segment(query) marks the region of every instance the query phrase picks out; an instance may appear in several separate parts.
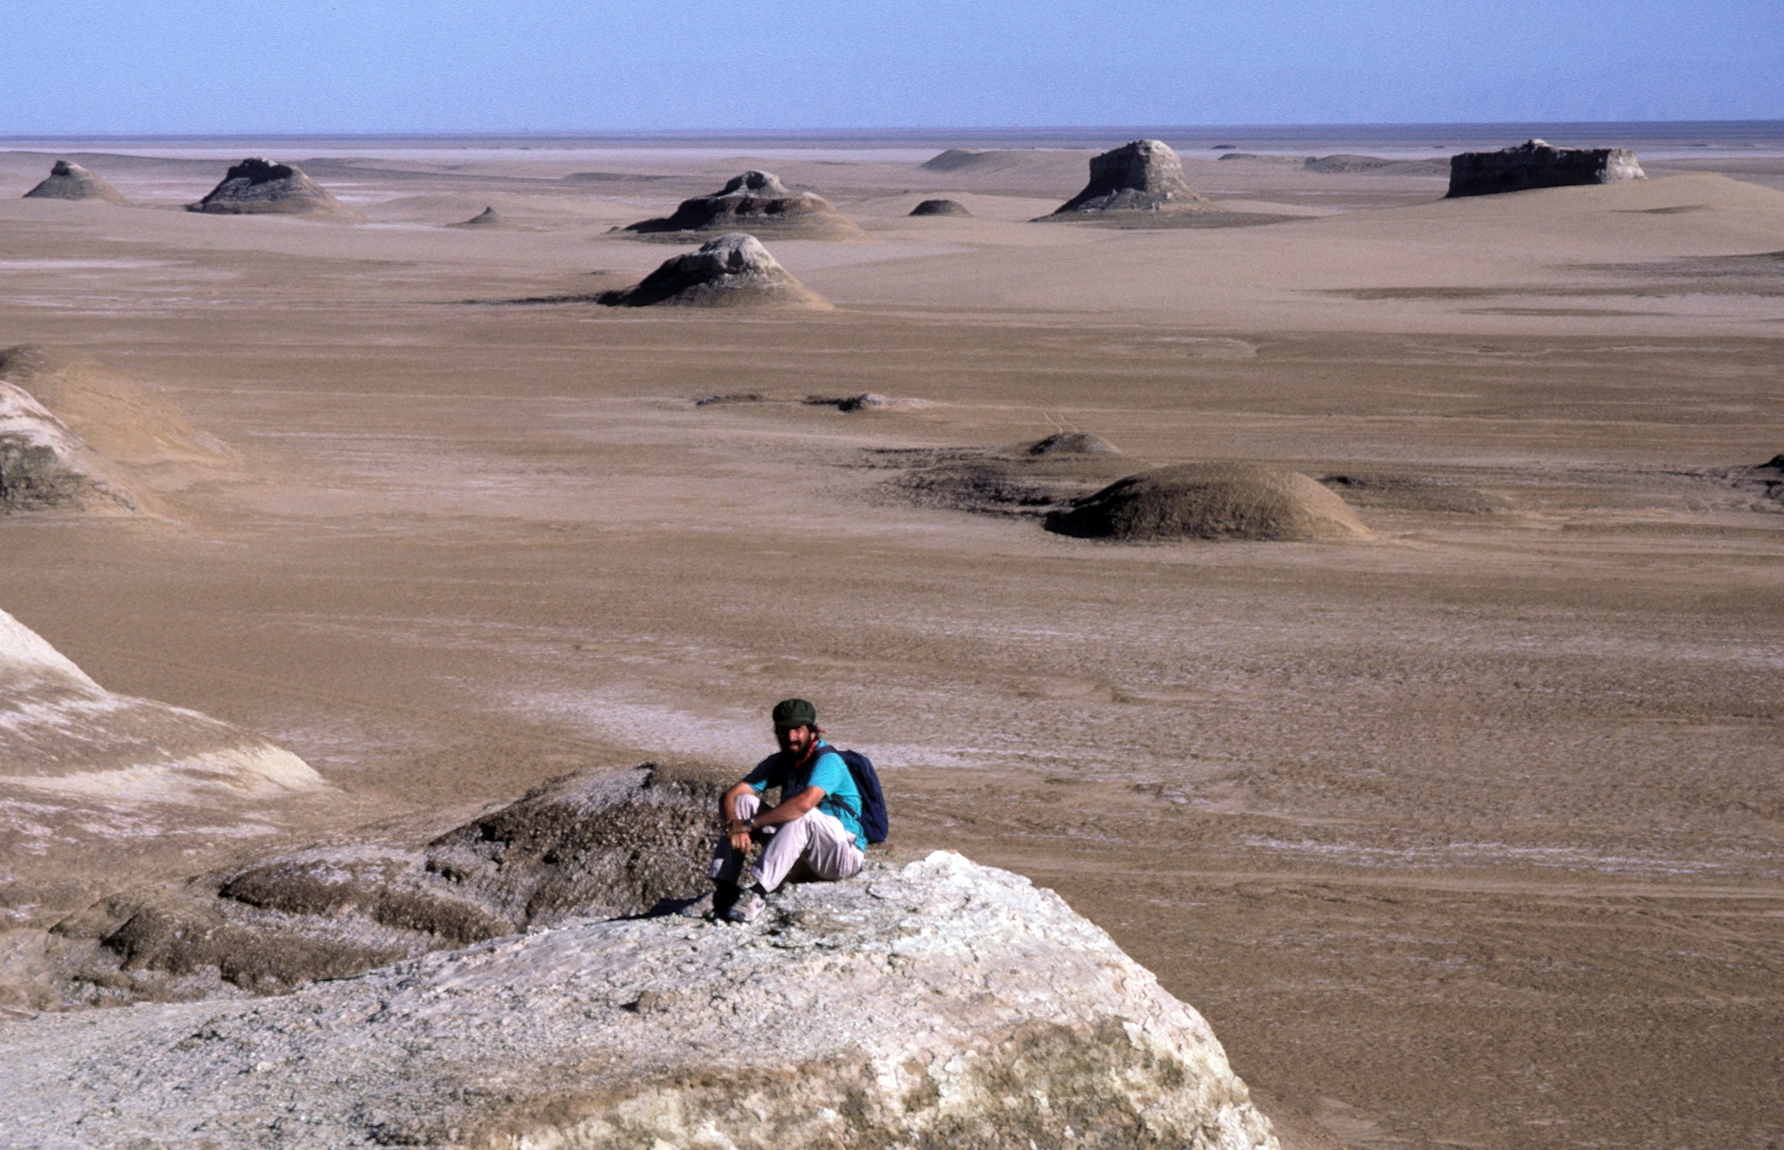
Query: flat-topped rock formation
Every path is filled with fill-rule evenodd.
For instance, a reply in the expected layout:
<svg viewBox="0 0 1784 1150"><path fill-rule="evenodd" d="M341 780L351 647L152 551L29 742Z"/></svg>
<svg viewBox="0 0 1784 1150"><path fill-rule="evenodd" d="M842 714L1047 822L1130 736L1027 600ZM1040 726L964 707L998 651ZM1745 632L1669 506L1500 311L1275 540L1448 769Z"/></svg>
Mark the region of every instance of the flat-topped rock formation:
<svg viewBox="0 0 1784 1150"><path fill-rule="evenodd" d="M35 198L77 201L84 200L97 200L121 205L128 203L127 199L105 180L81 165L58 159L53 164L50 175L24 194L24 198Z"/></svg>
<svg viewBox="0 0 1784 1150"><path fill-rule="evenodd" d="M1451 157L1448 199L1543 188L1599 184L1646 178L1633 151L1615 148L1595 149L1556 148L1539 139L1531 139L1525 143L1492 152L1464 152Z"/></svg>
<svg viewBox="0 0 1784 1150"><path fill-rule="evenodd" d="M788 273L753 235L733 232L704 243L697 251L670 258L633 287L601 293L596 301L609 306L635 307L661 305L708 307L773 306L826 309L831 306Z"/></svg>
<svg viewBox="0 0 1784 1150"><path fill-rule="evenodd" d="M1055 217L1079 214L1136 211L1196 212L1222 210L1192 190L1184 178L1180 157L1162 141L1142 138L1094 157L1089 161L1090 179L1083 190L1052 213Z"/></svg>
<svg viewBox="0 0 1784 1150"><path fill-rule="evenodd" d="M62 354L40 345L26 344L0 349L0 379L20 386L105 459L135 466L168 463L224 464L232 458L228 448L213 437L195 429L170 398L98 360Z"/></svg>
<svg viewBox="0 0 1784 1150"><path fill-rule="evenodd" d="M0 382L0 516L37 512L129 514L138 510L139 502L123 478L99 454L25 390L11 383Z"/></svg>
<svg viewBox="0 0 1784 1150"><path fill-rule="evenodd" d="M788 886L756 922L743 926L667 917L576 921L250 1002L219 1001L41 1017L0 1027L0 1083L13 1136L33 1145L185 1145L199 1132L213 1150L291 1145L572 1146L603 1150L625 1147L772 1146L790 1149L841 1146L1178 1146L1217 1150L1276 1150L1277 1141L1205 1020L1057 897L1017 876L942 851L899 868L872 860L856 880Z"/></svg>
<svg viewBox="0 0 1784 1150"><path fill-rule="evenodd" d="M366 217L342 203L298 168L255 156L229 168L223 180L198 203L186 205L189 211L213 214L287 214L343 220L360 220Z"/></svg>
<svg viewBox="0 0 1784 1150"><path fill-rule="evenodd" d="M908 215L915 217L940 216L970 217L972 213L962 204L952 199L928 199L917 204Z"/></svg>
<svg viewBox="0 0 1784 1150"><path fill-rule="evenodd" d="M1372 535L1340 497L1310 477L1287 469L1240 463L1180 464L1129 476L1046 518L1046 528L1059 534L1124 541L1159 541L1177 539L1223 539L1268 541L1355 540Z"/></svg>
<svg viewBox="0 0 1784 1150"><path fill-rule="evenodd" d="M642 234L750 231L775 236L831 240L865 238L860 228L819 195L792 192L774 174L752 169L730 179L718 193L684 200L671 216L646 220L626 226L623 230Z"/></svg>

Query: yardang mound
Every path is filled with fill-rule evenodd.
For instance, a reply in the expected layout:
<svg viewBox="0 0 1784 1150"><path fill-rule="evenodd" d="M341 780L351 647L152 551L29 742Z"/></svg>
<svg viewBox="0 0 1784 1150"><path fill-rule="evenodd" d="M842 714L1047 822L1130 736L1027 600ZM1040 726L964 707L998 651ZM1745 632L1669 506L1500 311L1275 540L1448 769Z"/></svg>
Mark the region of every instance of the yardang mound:
<svg viewBox="0 0 1784 1150"><path fill-rule="evenodd" d="M1625 149L1584 149L1556 148L1539 139L1532 139L1523 144L1492 152L1459 153L1451 158L1447 199L1534 189L1609 183L1646 178L1633 152Z"/></svg>
<svg viewBox="0 0 1784 1150"><path fill-rule="evenodd" d="M213 214L289 214L346 220L365 219L363 215L345 205L296 167L256 157L247 159L229 168L223 180L198 203L186 205L189 211Z"/></svg>
<svg viewBox="0 0 1784 1150"><path fill-rule="evenodd" d="M1090 179L1083 191L1054 211L1054 217L1083 213L1138 211L1202 212L1222 210L1193 191L1184 179L1181 162L1176 153L1161 141L1143 138L1094 157L1090 161Z"/></svg>
<svg viewBox="0 0 1784 1150"><path fill-rule="evenodd" d="M106 181L81 165L60 159L54 162L50 175L24 194L24 198L37 198L67 200L99 200L116 204L127 204L125 197Z"/></svg>
<svg viewBox="0 0 1784 1150"><path fill-rule="evenodd" d="M1372 535L1340 497L1308 476L1296 472L1253 464L1216 463L1178 465L1127 477L1078 502L1074 507L1047 516L1047 529L1072 536L1133 541L1181 539L1290 540L1340 540L1368 538Z"/></svg>
<svg viewBox="0 0 1784 1150"><path fill-rule="evenodd" d="M1041 439L1027 448L1028 454L1036 456L1108 454L1120 454L1119 450L1106 440L1091 432L1059 432Z"/></svg>
<svg viewBox="0 0 1784 1150"><path fill-rule="evenodd" d="M194 429L172 401L127 375L96 360L64 357L38 345L21 345L0 349L0 379L20 385L104 458L135 466L170 462L216 464L229 461L230 451L214 438Z"/></svg>
<svg viewBox="0 0 1784 1150"><path fill-rule="evenodd" d="M126 514L138 511L138 500L105 460L26 391L10 383L0 382L0 516L18 512L63 511Z"/></svg>
<svg viewBox="0 0 1784 1150"><path fill-rule="evenodd" d="M465 220L446 225L456 228L499 229L512 229L516 226L492 206L487 206L477 215Z"/></svg>
<svg viewBox="0 0 1784 1150"><path fill-rule="evenodd" d="M754 236L733 232L707 242L694 252L670 258L634 287L601 293L596 301L609 306L641 307L661 304L704 307L771 306L829 309L830 305L789 274Z"/></svg>
<svg viewBox="0 0 1784 1150"><path fill-rule="evenodd" d="M757 922L743 926L666 917L573 922L251 1002L214 1001L16 1021L0 1029L0 1080L14 1137L34 1145L188 1145L195 1136L217 1150L292 1144L579 1147L889 1147L1164 1146L1219 1150L1277 1150L1278 1142L1206 1021L1057 896L1015 875L942 851L898 869L874 860L855 881L789 885Z"/></svg>
<svg viewBox="0 0 1784 1150"><path fill-rule="evenodd" d="M705 232L747 230L776 236L831 240L865 238L859 227L841 214L827 201L814 194L792 192L773 174L751 169L727 182L718 194L684 200L671 216L641 221L627 226L622 230L640 233Z"/></svg>
<svg viewBox="0 0 1784 1150"><path fill-rule="evenodd" d="M918 203L908 215L915 217L942 216L971 217L972 213L963 205L957 201L949 199L929 199Z"/></svg>

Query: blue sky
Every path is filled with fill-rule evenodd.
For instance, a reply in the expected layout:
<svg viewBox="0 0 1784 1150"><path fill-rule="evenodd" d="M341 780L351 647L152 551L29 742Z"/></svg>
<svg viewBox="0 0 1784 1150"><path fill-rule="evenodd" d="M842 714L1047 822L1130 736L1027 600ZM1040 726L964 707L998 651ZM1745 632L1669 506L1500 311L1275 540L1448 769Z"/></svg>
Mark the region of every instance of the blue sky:
<svg viewBox="0 0 1784 1150"><path fill-rule="evenodd" d="M195 0L0 0L0 134L158 133L611 131L1696 119L1784 119L1784 0L1627 0L1615 2L1327 0L1182 3L1061 0L815 3L799 0L617 2L545 0L329 3Z"/></svg>

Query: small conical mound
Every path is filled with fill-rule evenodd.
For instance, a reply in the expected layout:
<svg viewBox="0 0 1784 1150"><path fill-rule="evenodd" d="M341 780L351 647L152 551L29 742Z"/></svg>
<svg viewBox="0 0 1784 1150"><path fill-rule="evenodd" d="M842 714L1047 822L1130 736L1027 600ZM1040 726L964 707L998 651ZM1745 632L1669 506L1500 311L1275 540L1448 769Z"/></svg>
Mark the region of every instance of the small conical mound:
<svg viewBox="0 0 1784 1150"><path fill-rule="evenodd" d="M1060 432L1046 437L1029 446L1027 450L1028 454L1036 456L1056 456L1106 454L1120 454L1117 448L1101 437L1091 433L1081 432Z"/></svg>
<svg viewBox="0 0 1784 1150"><path fill-rule="evenodd" d="M290 214L341 219L364 219L362 215L343 204L298 168L257 157L245 160L229 168L222 182L198 203L187 205L187 210L211 214Z"/></svg>
<svg viewBox="0 0 1784 1150"><path fill-rule="evenodd" d="M1079 213L1126 211L1214 211L1222 210L1193 191L1186 182L1179 157L1170 147L1156 139L1142 138L1090 159L1090 179L1083 191L1054 211L1055 216Z"/></svg>
<svg viewBox="0 0 1784 1150"><path fill-rule="evenodd" d="M1372 534L1337 495L1305 474L1253 464L1182 464L1127 477L1078 502L1070 509L1048 515L1046 528L1059 534L1126 541L1159 541L1176 539L1295 540L1351 540L1368 538Z"/></svg>
<svg viewBox="0 0 1784 1150"><path fill-rule="evenodd" d="M863 238L864 233L821 196L791 192L774 174L751 169L729 180L717 194L684 200L671 216L646 220L626 226L625 231L641 233L691 232L729 232L742 229L785 238L834 239Z"/></svg>
<svg viewBox="0 0 1784 1150"><path fill-rule="evenodd" d="M808 289L783 268L754 236L733 232L710 241L696 251L668 259L636 286L600 294L597 301L608 306L640 307L660 304L711 307L776 305L828 310L829 304Z"/></svg>
<svg viewBox="0 0 1784 1150"><path fill-rule="evenodd" d="M481 213L471 218L447 225L453 227L498 228L511 226L508 220L492 206L486 206Z"/></svg>
<svg viewBox="0 0 1784 1150"><path fill-rule="evenodd" d="M963 205L951 199L930 199L918 203L908 215L915 217L932 216L946 216L969 217L973 214Z"/></svg>
<svg viewBox="0 0 1784 1150"><path fill-rule="evenodd" d="M50 176L25 193L24 198L36 198L66 200L98 200L122 205L128 202L114 187L85 167L65 160L58 160L53 164Z"/></svg>

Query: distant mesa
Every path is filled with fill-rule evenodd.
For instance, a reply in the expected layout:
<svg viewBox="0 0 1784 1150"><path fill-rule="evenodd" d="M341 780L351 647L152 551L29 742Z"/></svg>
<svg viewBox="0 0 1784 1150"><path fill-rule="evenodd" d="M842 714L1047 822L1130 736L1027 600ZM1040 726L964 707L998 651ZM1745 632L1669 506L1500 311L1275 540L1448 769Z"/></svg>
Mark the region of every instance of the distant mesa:
<svg viewBox="0 0 1784 1150"><path fill-rule="evenodd" d="M718 193L684 200L671 216L646 220L626 226L623 230L642 234L663 233L733 232L744 229L780 237L834 240L865 238L860 228L819 195L792 192L774 174L752 169L730 179Z"/></svg>
<svg viewBox="0 0 1784 1150"><path fill-rule="evenodd" d="M1056 217L1077 214L1137 211L1205 212L1223 210L1193 191L1185 180L1179 156L1168 146L1157 139L1136 140L1090 159L1090 180L1084 189L1052 214Z"/></svg>
<svg viewBox="0 0 1784 1150"><path fill-rule="evenodd" d="M122 205L128 203L125 197L106 181L81 165L58 159L53 165L49 176L24 194L24 198L37 198L75 201L80 200L98 200Z"/></svg>
<svg viewBox="0 0 1784 1150"><path fill-rule="evenodd" d="M1354 540L1370 538L1371 533L1337 494L1304 474L1280 468L1241 463L1197 463L1163 468L1124 478L1046 519L1047 530L1070 536L1128 541L1163 541L1183 539L1277 541Z"/></svg>
<svg viewBox="0 0 1784 1150"><path fill-rule="evenodd" d="M1646 178L1633 151L1617 148L1593 149L1556 148L1539 139L1532 139L1523 144L1492 152L1464 152L1451 157L1448 199L1535 189L1612 183Z"/></svg>
<svg viewBox="0 0 1784 1150"><path fill-rule="evenodd" d="M99 454L20 386L0 381L0 516L44 511L128 514L138 511L138 501L120 477Z"/></svg>
<svg viewBox="0 0 1784 1150"><path fill-rule="evenodd" d="M919 202L908 215L914 217L941 216L969 217L973 214L962 204L957 201L949 199L930 199Z"/></svg>
<svg viewBox="0 0 1784 1150"><path fill-rule="evenodd" d="M832 305L805 287L779 264L758 239L746 233L730 233L709 241L694 252L672 257L635 286L599 294L596 302L610 306L638 307L660 305L708 307L771 306L826 310Z"/></svg>
<svg viewBox="0 0 1784 1150"><path fill-rule="evenodd" d="M1119 450L1102 437L1086 432L1060 432L1044 438L1027 447L1027 454L1035 456L1059 456L1105 454L1120 455Z"/></svg>
<svg viewBox="0 0 1784 1150"><path fill-rule="evenodd" d="M187 205L189 211L211 214L286 214L357 221L366 217L342 203L298 168L255 156L229 168L222 182L199 202Z"/></svg>
<svg viewBox="0 0 1784 1150"><path fill-rule="evenodd" d="M170 399L121 371L90 357L66 356L34 343L0 349L0 379L20 387L104 459L135 466L175 463L213 465L229 463L234 455L219 440L195 429Z"/></svg>

